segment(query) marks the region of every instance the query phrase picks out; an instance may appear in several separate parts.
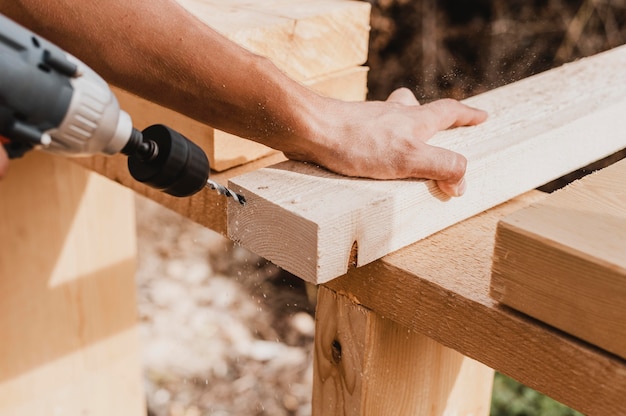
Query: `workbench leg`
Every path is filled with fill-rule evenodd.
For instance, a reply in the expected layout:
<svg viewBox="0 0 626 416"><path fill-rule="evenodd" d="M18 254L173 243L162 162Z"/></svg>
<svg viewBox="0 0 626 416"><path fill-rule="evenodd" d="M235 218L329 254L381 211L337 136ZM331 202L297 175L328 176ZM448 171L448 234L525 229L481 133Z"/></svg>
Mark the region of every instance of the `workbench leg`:
<svg viewBox="0 0 626 416"><path fill-rule="evenodd" d="M139 341L136 323L135 273L136 237L133 196L131 192L60 157L31 152L24 158L11 163L8 177L0 182L0 415L22 416L43 415L137 416L146 414L141 375Z"/></svg>
<svg viewBox="0 0 626 416"><path fill-rule="evenodd" d="M450 349L423 335L411 331L353 302L347 297L336 293L322 286L319 291L316 318L316 334L314 358L313 416L418 415L485 415L489 414L493 375L493 370Z"/></svg>

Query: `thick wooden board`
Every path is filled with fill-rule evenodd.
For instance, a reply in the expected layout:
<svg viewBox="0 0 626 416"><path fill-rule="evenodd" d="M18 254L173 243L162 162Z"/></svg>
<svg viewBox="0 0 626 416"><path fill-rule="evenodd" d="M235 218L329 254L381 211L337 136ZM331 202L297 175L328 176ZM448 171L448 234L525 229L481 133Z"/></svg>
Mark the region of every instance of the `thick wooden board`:
<svg viewBox="0 0 626 416"><path fill-rule="evenodd" d="M507 305L618 355L626 359L626 185L626 159L580 180L559 191L542 201L501 220L497 230L491 281L491 293L494 298Z"/></svg>
<svg viewBox="0 0 626 416"><path fill-rule="evenodd" d="M351 270L348 274L325 284L330 288L382 316L432 338L443 345L453 349L544 393L565 404L589 415L621 414L623 410L623 393L626 389L626 361L500 304L489 296L489 281L496 226L500 219L544 197L544 195L531 194L519 197L479 215L471 218L368 265Z"/></svg>
<svg viewBox="0 0 626 416"><path fill-rule="evenodd" d="M245 196L249 203L244 207L229 203L228 237L302 278L315 283L325 282L347 272L353 247L358 247L357 265L363 265L562 175L626 147L626 117L626 45L602 54L575 62L466 100L468 104L488 110L490 119L482 125L455 129L439 133L431 140L432 144L460 152L468 158L467 191L462 198L446 199L432 181L379 181L342 177L310 165L290 161L231 179L230 186Z"/></svg>
<svg viewBox="0 0 626 416"><path fill-rule="evenodd" d="M235 42L257 54L267 57L294 79L303 81L363 64L367 59L369 32L369 20L370 6L367 2L338 0L228 0L177 0L180 4L201 20Z"/></svg>
<svg viewBox="0 0 626 416"><path fill-rule="evenodd" d="M3 239L0 254L0 416L62 415L119 415L138 416L146 414L140 365L139 342L136 325L135 270L136 246L133 193L60 157L31 152L22 159L13 161L7 178L0 182L0 235Z"/></svg>
<svg viewBox="0 0 626 416"><path fill-rule="evenodd" d="M325 287L320 287L316 311L316 333L314 358L313 415L333 416L400 415L485 415L489 413L494 371L489 368L446 347L421 334L414 332L359 305Z"/></svg>

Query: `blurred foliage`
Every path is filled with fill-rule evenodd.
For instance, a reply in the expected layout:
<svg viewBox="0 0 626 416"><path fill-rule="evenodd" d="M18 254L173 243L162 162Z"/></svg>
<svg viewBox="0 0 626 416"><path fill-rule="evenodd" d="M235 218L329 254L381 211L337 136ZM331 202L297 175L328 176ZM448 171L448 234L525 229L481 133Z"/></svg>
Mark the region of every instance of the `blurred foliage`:
<svg viewBox="0 0 626 416"><path fill-rule="evenodd" d="M372 8L369 69L369 99L385 99L392 90L401 86L412 89L420 101L428 101L436 98L449 97L460 99L524 78L570 61L618 46L626 42L626 0L476 0L469 2L446 0L369 0Z"/></svg>
<svg viewBox="0 0 626 416"><path fill-rule="evenodd" d="M582 414L573 410L550 398L507 377L500 373L496 373L494 381L494 387L491 408L491 416L542 416L546 415L553 416L582 416Z"/></svg>

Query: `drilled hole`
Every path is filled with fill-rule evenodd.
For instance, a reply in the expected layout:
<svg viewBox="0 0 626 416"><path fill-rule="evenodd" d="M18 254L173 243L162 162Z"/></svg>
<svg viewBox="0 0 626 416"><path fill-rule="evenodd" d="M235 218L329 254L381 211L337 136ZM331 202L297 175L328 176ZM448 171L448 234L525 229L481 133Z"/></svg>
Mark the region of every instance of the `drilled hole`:
<svg viewBox="0 0 626 416"><path fill-rule="evenodd" d="M334 339L331 345L331 355L333 363L337 364L341 361L342 357L342 348L341 344L338 340Z"/></svg>
<svg viewBox="0 0 626 416"><path fill-rule="evenodd" d="M358 263L358 242L354 241L350 252L347 269L350 270L356 268Z"/></svg>

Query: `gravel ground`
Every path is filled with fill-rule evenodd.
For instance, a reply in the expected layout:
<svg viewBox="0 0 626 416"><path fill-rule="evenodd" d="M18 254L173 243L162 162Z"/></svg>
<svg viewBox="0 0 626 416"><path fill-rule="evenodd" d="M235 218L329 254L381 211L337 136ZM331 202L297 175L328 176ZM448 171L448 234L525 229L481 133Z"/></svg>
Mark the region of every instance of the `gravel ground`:
<svg viewBox="0 0 626 416"><path fill-rule="evenodd" d="M138 306L143 348L144 374L149 414L155 416L242 415L310 415L314 321L312 315L314 308L307 295L307 288L301 281L226 239L142 197L137 197L139 249L138 286Z"/></svg>

